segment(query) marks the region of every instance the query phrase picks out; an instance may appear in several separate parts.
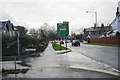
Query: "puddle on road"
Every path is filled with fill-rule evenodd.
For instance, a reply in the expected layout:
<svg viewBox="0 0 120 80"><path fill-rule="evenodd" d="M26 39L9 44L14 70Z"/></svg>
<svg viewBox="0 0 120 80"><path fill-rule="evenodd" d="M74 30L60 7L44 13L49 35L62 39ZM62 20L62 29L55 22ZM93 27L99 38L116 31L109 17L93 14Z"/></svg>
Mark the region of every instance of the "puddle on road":
<svg viewBox="0 0 120 80"><path fill-rule="evenodd" d="M32 64L31 66L32 62L36 61L37 58L42 57L41 55L38 57L31 57L21 58L21 61L23 62L16 63L22 66L28 67L32 67ZM31 64L27 64L30 63L31 63Z"/></svg>
<svg viewBox="0 0 120 80"><path fill-rule="evenodd" d="M29 67L30 67L32 66L26 63L27 62L21 61L23 62L21 62L16 63L22 66Z"/></svg>

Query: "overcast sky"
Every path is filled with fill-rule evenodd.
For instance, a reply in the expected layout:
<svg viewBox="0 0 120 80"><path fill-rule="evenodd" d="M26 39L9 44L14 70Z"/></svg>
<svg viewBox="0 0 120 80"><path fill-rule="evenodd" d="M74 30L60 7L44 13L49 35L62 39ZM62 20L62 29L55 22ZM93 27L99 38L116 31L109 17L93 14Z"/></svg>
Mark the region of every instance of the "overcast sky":
<svg viewBox="0 0 120 80"><path fill-rule="evenodd" d="M0 0L0 21L7 20L11 20L11 22L15 25L20 25L24 26L28 28L33 28L37 29L42 25L45 23L47 23L51 26L57 26L57 23L61 23L64 21L69 21L69 24L70 30L73 29L77 29L83 27L92 27L95 21L95 16L94 12L97 11L98 17L98 25L100 25L102 23L106 24L105 25L111 22L115 17L116 9L118 5L118 1L120 0L19 0ZM86 13L86 11L90 11L90 13Z"/></svg>

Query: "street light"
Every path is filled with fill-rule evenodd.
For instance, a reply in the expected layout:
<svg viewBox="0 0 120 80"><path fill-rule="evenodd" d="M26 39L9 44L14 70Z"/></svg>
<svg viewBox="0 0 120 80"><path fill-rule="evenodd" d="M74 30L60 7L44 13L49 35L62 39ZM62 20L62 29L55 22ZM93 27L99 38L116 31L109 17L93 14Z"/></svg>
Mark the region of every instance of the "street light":
<svg viewBox="0 0 120 80"><path fill-rule="evenodd" d="M93 12L95 13L95 23L96 23L95 27L97 27L97 12ZM86 13L89 13L91 11L86 11Z"/></svg>
<svg viewBox="0 0 120 80"><path fill-rule="evenodd" d="M20 55L19 48L19 32L17 32L17 36L18 46L18 57Z"/></svg>

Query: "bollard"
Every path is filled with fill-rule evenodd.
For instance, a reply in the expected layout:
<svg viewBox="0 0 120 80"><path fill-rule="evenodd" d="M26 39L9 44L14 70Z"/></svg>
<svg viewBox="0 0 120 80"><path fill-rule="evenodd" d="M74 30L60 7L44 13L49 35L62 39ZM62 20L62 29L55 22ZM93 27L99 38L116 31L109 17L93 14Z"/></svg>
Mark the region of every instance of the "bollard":
<svg viewBox="0 0 120 80"><path fill-rule="evenodd" d="M15 69L16 71L16 57L14 57L14 61Z"/></svg>

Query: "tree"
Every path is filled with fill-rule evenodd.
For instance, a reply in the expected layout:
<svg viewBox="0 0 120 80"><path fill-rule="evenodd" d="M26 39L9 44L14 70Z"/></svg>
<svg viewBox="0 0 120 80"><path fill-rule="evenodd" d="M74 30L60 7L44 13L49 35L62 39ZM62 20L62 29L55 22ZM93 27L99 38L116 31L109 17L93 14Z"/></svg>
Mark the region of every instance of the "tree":
<svg viewBox="0 0 120 80"><path fill-rule="evenodd" d="M20 36L22 36L26 35L26 34L28 30L23 26L18 26L16 27L17 31L18 33L19 31Z"/></svg>
<svg viewBox="0 0 120 80"><path fill-rule="evenodd" d="M104 24L102 22L100 32L101 33L103 34L104 32Z"/></svg>
<svg viewBox="0 0 120 80"><path fill-rule="evenodd" d="M55 41L53 40L57 39L57 31L53 25L52 28L48 30L48 37L47 35L48 39L49 40Z"/></svg>
<svg viewBox="0 0 120 80"><path fill-rule="evenodd" d="M102 22L101 27L102 28L104 28L104 24Z"/></svg>
<svg viewBox="0 0 120 80"><path fill-rule="evenodd" d="M29 35L30 33L32 37L37 37L38 35L37 29L36 31L33 27L31 30L30 28ZM40 35L40 34L39 33L39 35Z"/></svg>

